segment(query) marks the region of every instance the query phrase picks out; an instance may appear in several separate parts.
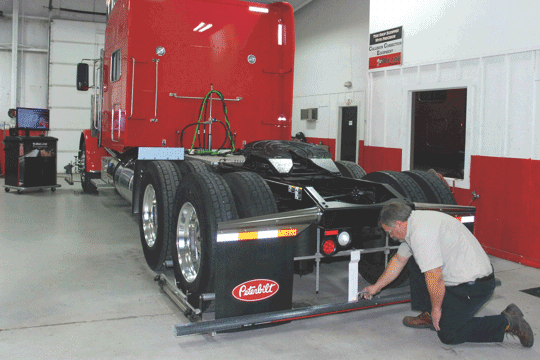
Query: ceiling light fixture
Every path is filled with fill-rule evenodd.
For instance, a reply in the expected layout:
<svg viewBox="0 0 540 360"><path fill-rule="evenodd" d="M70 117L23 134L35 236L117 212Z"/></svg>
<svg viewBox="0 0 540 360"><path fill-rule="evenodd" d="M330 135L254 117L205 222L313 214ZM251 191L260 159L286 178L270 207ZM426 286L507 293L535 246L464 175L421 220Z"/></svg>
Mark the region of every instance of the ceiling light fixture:
<svg viewBox="0 0 540 360"><path fill-rule="evenodd" d="M201 28L206 25L204 22L201 22L198 26L193 29L193 31L197 31Z"/></svg>
<svg viewBox="0 0 540 360"><path fill-rule="evenodd" d="M199 30L197 31L202 32L203 32L209 29L213 26L213 24L209 24L205 26Z"/></svg>

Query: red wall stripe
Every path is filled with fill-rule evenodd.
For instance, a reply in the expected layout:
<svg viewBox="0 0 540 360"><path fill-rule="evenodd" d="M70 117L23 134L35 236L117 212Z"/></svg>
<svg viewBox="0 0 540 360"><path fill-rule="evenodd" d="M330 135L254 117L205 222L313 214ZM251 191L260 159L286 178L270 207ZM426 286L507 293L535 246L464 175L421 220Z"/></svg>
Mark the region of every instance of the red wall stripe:
<svg viewBox="0 0 540 360"><path fill-rule="evenodd" d="M386 170L395 171L401 171L402 149L367 146L363 146L363 158L359 163L367 173Z"/></svg>
<svg viewBox="0 0 540 360"><path fill-rule="evenodd" d="M540 160L477 156L471 156L471 184L470 189L453 188L450 184L458 204L475 206L477 210L475 228L475 235L489 254L529 266L540 268L540 232L535 230L540 223L540 191L536 191L536 179L540 179ZM368 173L373 171L388 170L401 171L401 150L397 149L365 146L362 159L360 163ZM471 204L473 190L481 197Z"/></svg>

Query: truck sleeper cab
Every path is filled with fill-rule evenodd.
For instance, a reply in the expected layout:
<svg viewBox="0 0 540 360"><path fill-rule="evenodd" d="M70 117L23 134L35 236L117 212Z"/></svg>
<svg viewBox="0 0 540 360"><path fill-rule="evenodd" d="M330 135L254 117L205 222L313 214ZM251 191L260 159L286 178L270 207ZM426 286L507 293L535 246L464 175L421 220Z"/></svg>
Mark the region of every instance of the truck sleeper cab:
<svg viewBox="0 0 540 360"><path fill-rule="evenodd" d="M315 209L321 216L296 240L295 251L299 272L310 272L309 262L322 256L332 258L352 249L378 247L385 243L385 236L378 224L379 209L391 200L403 201L418 209L435 209L455 215L474 215L474 208L457 206L450 191L439 178L416 172L381 172L366 174L358 164L333 160L327 151L314 145L289 141L291 135L293 66L294 62L294 23L292 7L287 3L261 4L229 0L198 1L194 0L118 0L110 2L104 50L100 59L93 60L93 86L88 79L90 72L87 64L78 65L77 88L82 91L93 87L91 127L81 135L79 166L84 192L96 191L100 185L112 185L132 206L132 212L138 215L142 249L147 263L152 270L161 271L172 265L177 285L193 306L198 306L200 295L213 292L215 287L215 248L218 224L241 218L265 219ZM359 273L373 283L383 271L386 259L383 254L365 254L359 265Z"/></svg>

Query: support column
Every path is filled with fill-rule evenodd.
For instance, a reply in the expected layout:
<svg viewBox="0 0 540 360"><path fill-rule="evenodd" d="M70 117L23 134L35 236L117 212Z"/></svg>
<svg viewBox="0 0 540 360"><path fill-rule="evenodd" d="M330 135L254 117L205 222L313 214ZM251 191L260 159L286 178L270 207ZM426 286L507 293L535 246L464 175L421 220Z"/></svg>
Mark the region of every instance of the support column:
<svg viewBox="0 0 540 360"><path fill-rule="evenodd" d="M18 74L18 57L19 19L19 0L13 0L12 32L12 57L11 80L11 91L10 108L14 108L17 107L17 96Z"/></svg>

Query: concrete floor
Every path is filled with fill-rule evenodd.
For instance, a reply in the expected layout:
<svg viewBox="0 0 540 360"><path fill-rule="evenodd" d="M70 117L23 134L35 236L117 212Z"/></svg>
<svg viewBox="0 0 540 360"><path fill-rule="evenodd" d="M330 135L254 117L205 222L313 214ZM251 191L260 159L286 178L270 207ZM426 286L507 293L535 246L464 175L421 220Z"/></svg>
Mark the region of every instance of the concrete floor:
<svg viewBox="0 0 540 360"><path fill-rule="evenodd" d="M409 303L368 310L303 320L275 327L236 333L175 338L171 330L174 325L188 322L153 280L154 274L146 265L141 249L136 218L130 214L130 206L111 190L102 191L99 195L82 195L79 183L71 187L59 178L60 187L54 194L50 190L23 194L0 191L0 359L227 359L252 358L265 359L286 358L338 359L366 358L389 359L540 359L540 337L532 349L523 349L517 339L508 338L501 344L467 344L452 346L441 344L434 331L405 328L401 323L402 317L411 313ZM493 298L479 314L497 314L513 301L520 306L538 337L540 326L540 298L518 291L540 286L540 270L492 257L497 277L502 281ZM319 297L328 296L325 290L336 284L323 285Z"/></svg>

